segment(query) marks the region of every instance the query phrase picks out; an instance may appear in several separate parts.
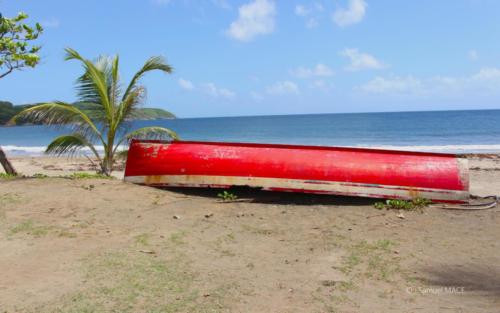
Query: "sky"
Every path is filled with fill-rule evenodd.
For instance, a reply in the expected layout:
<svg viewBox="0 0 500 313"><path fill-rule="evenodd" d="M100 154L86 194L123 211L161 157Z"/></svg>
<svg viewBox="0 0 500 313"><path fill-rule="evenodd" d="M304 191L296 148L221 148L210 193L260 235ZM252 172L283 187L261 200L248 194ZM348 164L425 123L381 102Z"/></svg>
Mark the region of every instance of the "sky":
<svg viewBox="0 0 500 313"><path fill-rule="evenodd" d="M408 1L380 0L161 0L89 0L83 1L61 0L0 0L0 11L6 18L22 11L30 15L28 23L40 22L46 30L40 38L42 62L38 67L14 73L0 80L0 99L19 104L57 100L75 101L74 82L83 69L74 61L64 61L64 47L74 48L87 58L92 59L102 54L120 54L122 80L126 83L148 58L154 55L163 55L175 69L174 74L150 73L142 82L148 90L145 106L164 108L181 117L195 117L294 114L473 109L500 109L500 0L430 0Z"/></svg>

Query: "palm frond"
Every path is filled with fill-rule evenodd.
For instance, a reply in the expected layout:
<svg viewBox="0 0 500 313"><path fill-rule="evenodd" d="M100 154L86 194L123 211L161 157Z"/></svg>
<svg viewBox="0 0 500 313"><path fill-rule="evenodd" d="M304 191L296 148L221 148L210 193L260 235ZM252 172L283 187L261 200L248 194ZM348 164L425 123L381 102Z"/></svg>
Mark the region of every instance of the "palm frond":
<svg viewBox="0 0 500 313"><path fill-rule="evenodd" d="M121 90L120 86L119 69L119 57L117 54L111 61L111 73L110 77L111 81L110 86L111 84L110 97L112 100L114 106L118 106L118 104L120 100L120 94Z"/></svg>
<svg viewBox="0 0 500 313"><path fill-rule="evenodd" d="M14 124L21 119L37 124L42 124L54 126L63 125L69 125L73 128L83 132L89 131L102 139L101 134L94 123L87 114L73 105L65 102L56 101L54 102L44 103L26 109L17 114L10 120L9 124Z"/></svg>
<svg viewBox="0 0 500 313"><path fill-rule="evenodd" d="M167 128L161 127L151 126L153 127L145 127L137 129L124 136L129 140L136 139L147 139L170 140L179 140L177 133Z"/></svg>
<svg viewBox="0 0 500 313"><path fill-rule="evenodd" d="M95 148L86 138L79 134L75 133L70 135L63 135L56 138L47 146L45 153L49 154L53 154L59 156L65 154L70 156L75 154L85 147L88 147L100 161L100 156Z"/></svg>
<svg viewBox="0 0 500 313"><path fill-rule="evenodd" d="M119 101L120 92L118 66L119 58L118 56L110 57L106 55L101 55L93 62L97 69L102 72L105 79L109 101L114 110Z"/></svg>
<svg viewBox="0 0 500 313"><path fill-rule="evenodd" d="M130 82L124 94L123 93L122 102L134 88L138 82L144 74L150 71L158 70L167 73L172 73L173 69L162 56L155 56L148 59L143 66L134 76Z"/></svg>
<svg viewBox="0 0 500 313"><path fill-rule="evenodd" d="M119 56L117 55L113 58L112 67L112 74L113 80L118 81L119 77Z"/></svg>
<svg viewBox="0 0 500 313"><path fill-rule="evenodd" d="M162 127L158 127L152 126L154 127L145 127L137 129L128 133L121 138L117 143L113 150L113 154L119 149L122 143L126 141L130 141L133 139L137 139L160 140L179 140L177 133L167 128Z"/></svg>
<svg viewBox="0 0 500 313"><path fill-rule="evenodd" d="M66 48L66 60L77 60L81 62L86 72L77 80L77 88L79 99L82 102L101 104L105 112L109 122L111 122L114 116L114 109L109 97L109 86L107 77L109 72L110 72L109 67L106 63L104 57L99 58L96 62L96 64L84 58L76 51L70 48Z"/></svg>
<svg viewBox="0 0 500 313"><path fill-rule="evenodd" d="M75 103L74 103L79 109L85 112L85 113L96 125L100 123L100 127L101 126L107 121L107 116L105 111L103 110L102 105L94 103L88 102L77 102Z"/></svg>
<svg viewBox="0 0 500 313"><path fill-rule="evenodd" d="M124 141L130 141L133 139L138 139L161 140L179 140L177 133L167 128L154 126L152 127L146 127L140 128L130 132L121 138L116 145L113 151L116 152L117 150Z"/></svg>
<svg viewBox="0 0 500 313"><path fill-rule="evenodd" d="M116 112L116 119L115 119L118 123L122 123L124 121L128 119L134 118L134 114L136 110L143 102L145 98L146 89L141 86L136 86L127 96L120 104Z"/></svg>
<svg viewBox="0 0 500 313"><path fill-rule="evenodd" d="M73 49L68 47L69 48L65 48L65 50L66 54L64 59L67 61L67 60L71 60L75 59L78 60L83 61L84 59L77 51Z"/></svg>

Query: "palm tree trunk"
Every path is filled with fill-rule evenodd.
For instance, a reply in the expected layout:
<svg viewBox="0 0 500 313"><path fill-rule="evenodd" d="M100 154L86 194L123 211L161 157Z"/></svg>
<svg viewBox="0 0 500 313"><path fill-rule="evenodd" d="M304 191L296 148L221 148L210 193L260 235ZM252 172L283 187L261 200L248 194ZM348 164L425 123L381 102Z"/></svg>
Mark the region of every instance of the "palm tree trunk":
<svg viewBox="0 0 500 313"><path fill-rule="evenodd" d="M6 173L12 175L17 175L17 173L12 165L7 158L1 147L0 148L0 163L3 167Z"/></svg>
<svg viewBox="0 0 500 313"><path fill-rule="evenodd" d="M103 175L109 176L111 175L113 168L113 164L112 159L108 158L110 157L105 157L102 162L101 170Z"/></svg>
<svg viewBox="0 0 500 313"><path fill-rule="evenodd" d="M110 176L113 170L113 148L112 143L113 143L112 139L108 136L108 143L106 146L104 153L104 156L101 163L101 170L102 174L109 176ZM112 142L110 146L109 142Z"/></svg>

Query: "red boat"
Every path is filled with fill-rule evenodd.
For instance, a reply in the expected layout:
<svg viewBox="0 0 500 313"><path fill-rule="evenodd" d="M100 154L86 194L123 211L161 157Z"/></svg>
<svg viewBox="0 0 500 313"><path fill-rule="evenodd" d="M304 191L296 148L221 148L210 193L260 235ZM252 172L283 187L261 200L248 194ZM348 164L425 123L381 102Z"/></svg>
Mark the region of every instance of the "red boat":
<svg viewBox="0 0 500 313"><path fill-rule="evenodd" d="M444 154L356 148L266 144L177 141L170 142L134 140L130 146L125 172L125 180L135 183L155 186L178 187L203 187L226 188L233 186L246 186L260 188L265 190L368 197L410 199L419 197L442 202L465 202L469 197L468 161L451 154Z"/></svg>

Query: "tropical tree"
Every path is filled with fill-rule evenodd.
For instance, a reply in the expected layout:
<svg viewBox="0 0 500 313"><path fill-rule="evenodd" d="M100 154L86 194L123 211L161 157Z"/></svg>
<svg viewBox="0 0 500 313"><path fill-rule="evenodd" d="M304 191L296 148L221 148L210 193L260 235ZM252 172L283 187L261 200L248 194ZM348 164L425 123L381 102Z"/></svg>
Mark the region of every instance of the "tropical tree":
<svg viewBox="0 0 500 313"><path fill-rule="evenodd" d="M42 46L34 45L30 46L30 42L36 40L43 31L42 26L37 22L33 27L22 22L29 17L26 13L21 12L17 16L10 18L3 17L0 13L0 79L10 74L15 70L20 70L26 67L34 67L39 63L40 57L37 55Z"/></svg>
<svg viewBox="0 0 500 313"><path fill-rule="evenodd" d="M26 13L21 12L17 16L10 18L3 17L0 12L0 79L10 74L16 70L20 70L26 67L34 67L39 63L40 57L37 55L41 47L36 45L29 45L32 41L36 40L43 31L42 27L38 22L33 27L22 22L29 17ZM0 146L0 163L8 174L16 175L16 171L10 163Z"/></svg>
<svg viewBox="0 0 500 313"><path fill-rule="evenodd" d="M46 148L46 153L57 155L73 155L87 147L99 162L101 174L110 175L113 169L113 163L118 150L121 145L134 138L163 139L177 139L176 133L169 129L161 127L147 127L129 131L131 126L128 121L133 119L140 105L144 102L146 90L140 83L141 78L148 72L157 71L172 73L173 69L161 56L150 57L123 90L119 75L119 55L113 57L101 56L93 61L86 59L73 49L67 47L65 60L78 60L83 67L85 73L76 80L77 105L60 101L39 104L24 110L15 116L11 122L21 119L31 122L44 124L56 127L63 125L70 128L72 132L55 138ZM102 155L98 151L96 144L102 145L104 151Z"/></svg>

